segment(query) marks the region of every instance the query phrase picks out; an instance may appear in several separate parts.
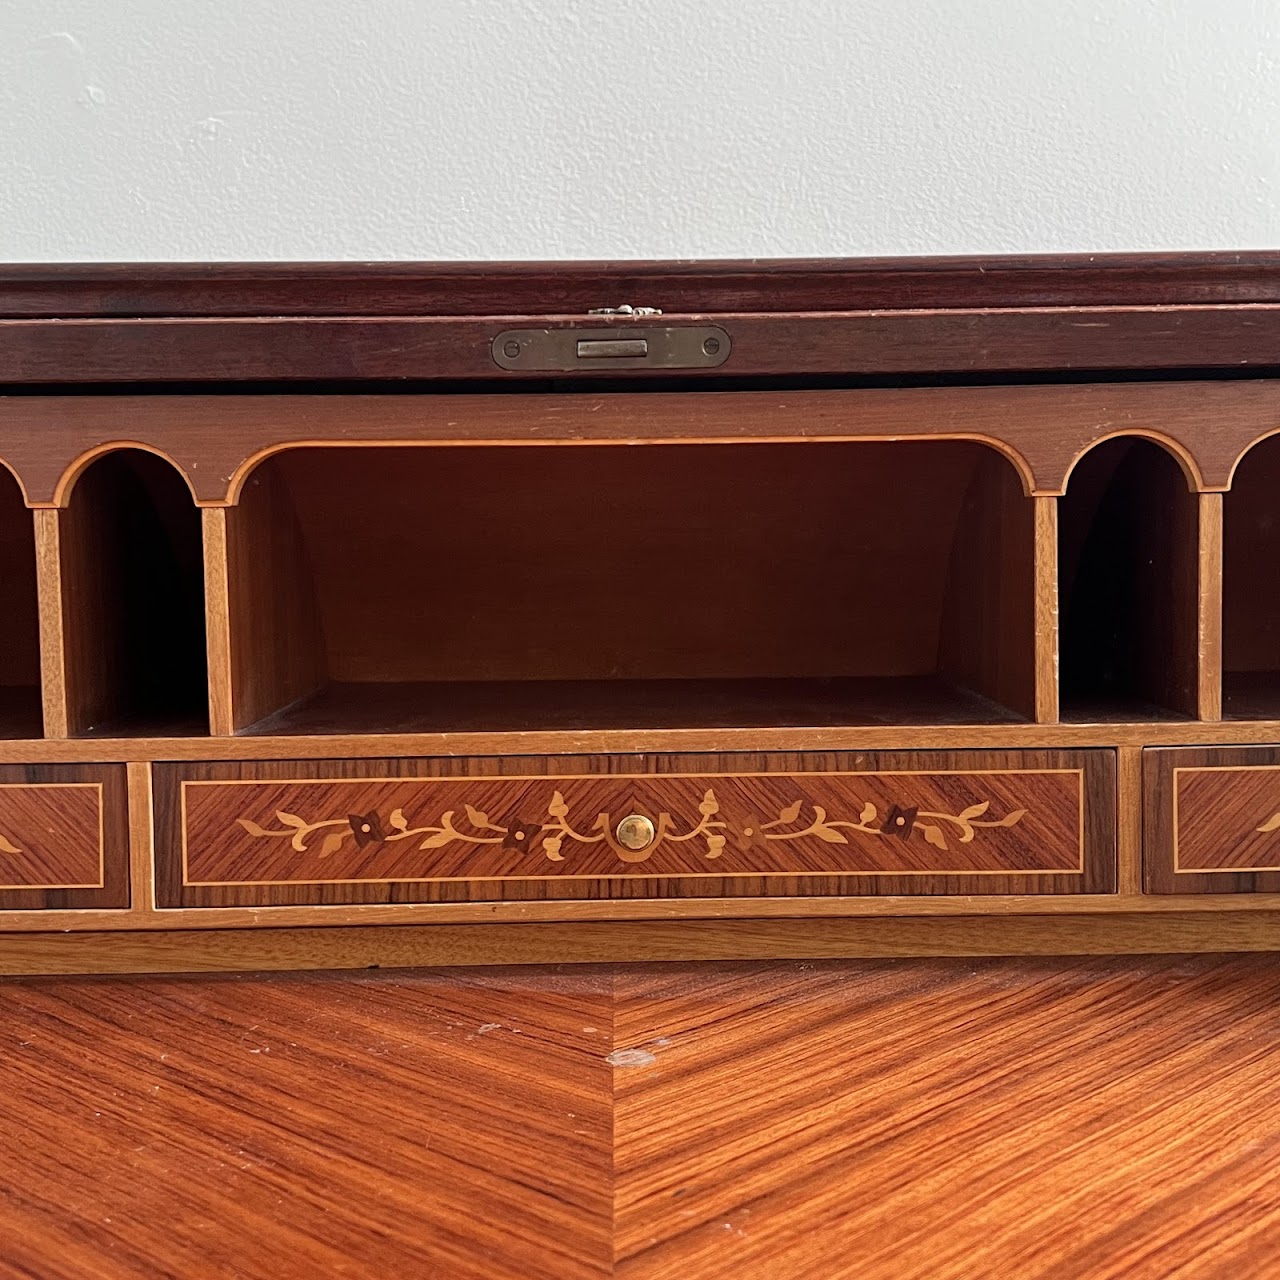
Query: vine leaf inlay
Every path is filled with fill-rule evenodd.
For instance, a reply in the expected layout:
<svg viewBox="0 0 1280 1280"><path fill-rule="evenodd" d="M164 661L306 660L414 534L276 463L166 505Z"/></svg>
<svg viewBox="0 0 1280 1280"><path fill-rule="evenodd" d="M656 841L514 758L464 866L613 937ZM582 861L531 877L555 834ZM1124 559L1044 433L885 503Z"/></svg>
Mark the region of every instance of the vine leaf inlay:
<svg viewBox="0 0 1280 1280"><path fill-rule="evenodd" d="M1256 828L1256 832L1265 834L1273 832L1280 828L1280 813L1276 813Z"/></svg>
<svg viewBox="0 0 1280 1280"><path fill-rule="evenodd" d="M1013 810L1000 819L987 819L991 801L980 801L955 814L893 805L883 817L874 802L863 803L855 819L833 818L822 805L812 804L808 824L799 827L806 802L798 799L779 810L775 819L731 826L723 819L715 791L708 787L698 807L700 821L682 833L669 812L659 812L651 842L637 851L618 842L612 814L601 810L590 823L573 824L570 806L559 789L553 791L544 821L528 820L514 813L495 823L485 811L466 803L462 808L466 821L460 828L457 809L444 811L435 824L412 826L402 807L393 809L384 821L378 811L310 822L281 808L274 812L279 828L266 828L246 817L236 821L253 838L286 838L294 851L329 857L353 839L358 848L419 839L418 850L440 849L456 842L476 846L497 845L526 854L538 843L547 860L563 863L565 842L587 845L603 843L624 863L645 863L664 842L678 844L704 839L706 860L721 858L730 830L750 844L754 840L785 842L813 838L828 844L849 845L848 832L907 840L916 832L931 846L948 851L948 835L962 844L973 842L979 830L1015 827L1027 813L1026 809ZM1259 830L1280 830L1279 813ZM323 832L317 847L310 842ZM0 835L0 850L8 844Z"/></svg>
<svg viewBox="0 0 1280 1280"><path fill-rule="evenodd" d="M418 850L440 849L456 841L473 845L501 845L525 852L539 835L543 852L550 861L564 861L562 846L566 840L583 844L605 843L622 862L645 862L663 841L680 843L706 837L706 858L719 858L725 844L725 822L717 817L720 807L712 789L707 790L698 808L702 818L690 831L679 833L669 812L659 813L653 840L643 850L628 849L617 841L609 812L600 812L586 831L578 829L570 821L570 807L557 789L549 802L546 822L525 821L513 816L503 824L492 823L488 814L470 804L463 805L468 829L459 829L455 822L457 810L444 811L436 825L411 826L402 808L396 808L387 816L385 828L379 813L353 814L343 819L323 819L313 823L280 808L274 812L280 828L269 829L248 818L237 818L238 824L254 838L287 838L295 852L312 852L311 840L320 832L326 832L314 853L328 858L352 838L360 848L377 843L394 843L421 836Z"/></svg>
<svg viewBox="0 0 1280 1280"><path fill-rule="evenodd" d="M798 830L779 830L799 821L804 803L798 800L780 811L776 819L760 826L759 830L765 840L792 841L812 836L830 844L849 844L843 831L855 831L866 835L895 836L906 840L917 830L928 844L944 851L950 849L942 823L954 827L960 844L972 843L978 829L1008 828L1017 824L1026 815L1027 809L1018 809L997 820L981 820L990 809L990 801L980 801L955 815L894 805L882 821L875 803L868 802L863 805L856 821L830 819L824 806L812 805L812 822ZM754 833L749 827L743 833L748 836Z"/></svg>
<svg viewBox="0 0 1280 1280"><path fill-rule="evenodd" d="M0 832L0 852L11 854L19 854L23 851Z"/></svg>

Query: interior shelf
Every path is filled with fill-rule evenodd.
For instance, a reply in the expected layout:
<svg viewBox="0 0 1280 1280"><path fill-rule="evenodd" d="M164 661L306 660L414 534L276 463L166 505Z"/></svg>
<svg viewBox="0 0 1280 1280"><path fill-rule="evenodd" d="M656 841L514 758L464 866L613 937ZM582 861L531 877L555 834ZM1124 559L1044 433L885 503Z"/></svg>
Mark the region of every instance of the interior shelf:
<svg viewBox="0 0 1280 1280"><path fill-rule="evenodd" d="M17 481L5 468L0 467L0 660L0 738L38 738L42 732L42 713L34 524L31 510L26 507Z"/></svg>
<svg viewBox="0 0 1280 1280"><path fill-rule="evenodd" d="M903 443L404 448L301 448L274 456L255 469L227 520L234 697L239 730L256 734L696 726L1008 723L1034 711L1034 508L1006 459L978 443Z"/></svg>
<svg viewBox="0 0 1280 1280"><path fill-rule="evenodd" d="M1238 464L1231 488L1223 498L1223 715L1235 719L1280 719L1280 524L1276 519L1276 496L1280 489L1280 437L1271 437L1250 450Z"/></svg>
<svg viewBox="0 0 1280 1280"><path fill-rule="evenodd" d="M1198 714L1198 502L1176 460L1158 444L1141 439L1117 438L1098 445L1076 465L1059 508L1060 706L1063 721L1108 722L1192 718Z"/></svg>
<svg viewBox="0 0 1280 1280"><path fill-rule="evenodd" d="M513 732L547 730L795 727L1012 723L1023 717L977 694L933 676L876 678L792 679L331 683L243 731L255 735L319 735L341 733Z"/></svg>
<svg viewBox="0 0 1280 1280"><path fill-rule="evenodd" d="M69 722L73 736L146 736L207 734L208 708L201 517L182 478L168 462L143 450L120 449L95 460L77 480L61 524L61 560Z"/></svg>

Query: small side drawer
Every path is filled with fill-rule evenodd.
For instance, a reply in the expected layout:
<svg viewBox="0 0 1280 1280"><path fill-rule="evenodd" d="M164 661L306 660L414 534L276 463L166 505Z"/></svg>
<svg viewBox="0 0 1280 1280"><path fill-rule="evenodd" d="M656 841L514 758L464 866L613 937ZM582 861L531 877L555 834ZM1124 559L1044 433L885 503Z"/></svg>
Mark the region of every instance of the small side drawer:
<svg viewBox="0 0 1280 1280"><path fill-rule="evenodd" d="M1280 746L1225 748L1151 748L1144 753L1144 873L1146 890L1152 893L1213 893L1280 892Z"/></svg>
<svg viewBox="0 0 1280 1280"><path fill-rule="evenodd" d="M126 775L125 765L0 765L0 910L33 910L59 908L127 908L129 904L129 865Z"/></svg>
<svg viewBox="0 0 1280 1280"><path fill-rule="evenodd" d="M157 886L162 907L580 898L1108 892L1115 882L1115 765L1108 751L997 752L368 760L165 764L156 767Z"/></svg>

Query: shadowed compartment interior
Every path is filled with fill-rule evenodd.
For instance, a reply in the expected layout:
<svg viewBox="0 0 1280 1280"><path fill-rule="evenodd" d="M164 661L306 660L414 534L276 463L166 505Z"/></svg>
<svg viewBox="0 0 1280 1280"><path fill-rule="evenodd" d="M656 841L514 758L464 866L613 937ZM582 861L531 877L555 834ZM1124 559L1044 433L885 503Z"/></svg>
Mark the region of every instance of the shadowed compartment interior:
<svg viewBox="0 0 1280 1280"><path fill-rule="evenodd" d="M1223 714L1230 719L1280 719L1280 524L1276 517L1276 496L1280 489L1280 436L1273 436L1259 443L1241 459L1223 504Z"/></svg>
<svg viewBox="0 0 1280 1280"><path fill-rule="evenodd" d="M227 521L236 727L256 734L573 728L1008 722L1034 714L1033 506L1009 461L983 444L946 442L521 447L299 448L270 457L253 471Z"/></svg>
<svg viewBox="0 0 1280 1280"><path fill-rule="evenodd" d="M1062 719L1070 721L1111 721L1194 717L1197 713L1197 639L1198 505L1179 463L1161 446L1143 439L1115 438L1093 448L1074 468L1059 507L1060 689Z"/></svg>
<svg viewBox="0 0 1280 1280"><path fill-rule="evenodd" d="M167 461L143 450L119 449L94 460L76 480L62 524L61 554L69 727L72 734L100 736L200 734L209 732L201 518L183 478Z"/></svg>
<svg viewBox="0 0 1280 1280"><path fill-rule="evenodd" d="M39 634L33 512L26 506L18 483L8 470L0 465L0 644L0 738L40 737L42 729Z"/></svg>

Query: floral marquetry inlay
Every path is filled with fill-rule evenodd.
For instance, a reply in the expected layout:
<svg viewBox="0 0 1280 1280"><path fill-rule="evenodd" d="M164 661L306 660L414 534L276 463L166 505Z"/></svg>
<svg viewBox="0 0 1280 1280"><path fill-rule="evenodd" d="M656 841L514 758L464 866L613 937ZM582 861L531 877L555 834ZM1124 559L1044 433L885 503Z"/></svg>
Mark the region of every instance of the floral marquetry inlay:
<svg viewBox="0 0 1280 1280"><path fill-rule="evenodd" d="M1026 809L1017 809L997 820L982 820L990 808L990 801L983 800L954 815L912 807L892 806L882 819L875 803L868 802L862 807L856 820L832 819L821 805L812 805L812 821L798 830L780 830L801 820L804 804L797 800L779 812L777 819L760 825L759 831L765 840L796 840L811 836L833 844L847 844L846 830L877 836L895 836L906 840L917 832L928 843L942 850L949 848L942 823L954 828L953 835L963 844L973 841L979 828L1008 828L1017 824L1026 814ZM749 839L755 832L749 826L743 833Z"/></svg>
<svg viewBox="0 0 1280 1280"><path fill-rule="evenodd" d="M469 803L458 809L445 809L436 820L412 824L400 806L384 817L376 811L310 821L281 808L274 811L278 827L269 828L242 816L237 823L253 838L287 840L294 851L330 857L351 842L357 847L415 841L417 850L441 849L449 845L498 846L525 854L537 849L550 861L563 862L565 846L605 844L622 863L645 863L664 843L679 844L701 841L704 859L720 859L731 836L739 848L747 849L759 842L790 842L813 838L828 844L848 845L850 833L907 840L916 835L939 850L949 850L948 834L960 844L972 843L982 829L1012 828L1027 814L1027 809L1015 809L1001 817L989 820L990 800L979 801L954 814L894 804L883 813L870 800L860 806L855 817L832 816L824 806L796 800L778 810L770 820L750 815L745 822L727 823L713 788L707 788L698 806L698 818L682 821L664 810L658 813L650 842L642 848L629 847L617 838L614 816L606 811L575 820L561 790L554 790L543 814L506 813L494 822L489 813Z"/></svg>
<svg viewBox="0 0 1280 1280"><path fill-rule="evenodd" d="M156 838L168 865L160 899L177 905L226 906L231 899L265 905L304 900L422 902L721 896L905 894L1110 891L1112 760L1104 753L1044 753L1023 757L1003 752L985 769L982 754L934 757L927 753L885 760L913 767L879 769L875 753L849 758L853 768L759 769L760 756L727 757L742 768L702 773L700 756L688 756L688 771L660 768L662 757L610 757L566 761L553 773L527 773L528 761L340 762L343 776L324 776L331 766L300 762L174 764L161 772L156 809L174 819Z"/></svg>

